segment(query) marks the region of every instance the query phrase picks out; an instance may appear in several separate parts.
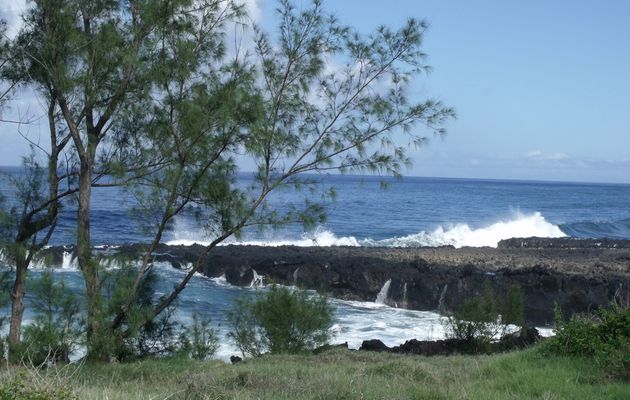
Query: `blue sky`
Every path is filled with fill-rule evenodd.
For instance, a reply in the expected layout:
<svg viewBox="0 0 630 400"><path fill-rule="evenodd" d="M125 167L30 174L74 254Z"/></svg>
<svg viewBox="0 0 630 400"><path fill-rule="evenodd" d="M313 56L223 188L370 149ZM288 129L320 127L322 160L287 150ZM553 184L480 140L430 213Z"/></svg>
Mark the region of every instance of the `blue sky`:
<svg viewBox="0 0 630 400"><path fill-rule="evenodd" d="M414 165L406 174L424 176L611 182L630 182L630 22L630 1L562 1L368 0L327 0L324 5L342 20L365 34L382 24L398 27L409 17L424 18L432 25L425 38L425 51L434 70L429 76L420 78L413 87L412 96L417 99L434 97L457 109L458 119L448 124L448 135L443 139L435 138L425 147L413 153ZM17 164L24 146L11 127L0 126L0 165ZM256 17L264 27L273 28L274 0L256 2ZM36 134L37 127L29 129Z"/></svg>
<svg viewBox="0 0 630 400"><path fill-rule="evenodd" d="M630 1L512 1L344 0L326 3L342 20L367 33L380 24L399 26L408 17L426 18L432 26L425 38L425 48L434 71L415 86L414 95L436 97L457 109L458 119L449 124L447 137L433 141L414 156L415 164L409 174L427 176L567 180L571 181L630 182L630 17Z"/></svg>

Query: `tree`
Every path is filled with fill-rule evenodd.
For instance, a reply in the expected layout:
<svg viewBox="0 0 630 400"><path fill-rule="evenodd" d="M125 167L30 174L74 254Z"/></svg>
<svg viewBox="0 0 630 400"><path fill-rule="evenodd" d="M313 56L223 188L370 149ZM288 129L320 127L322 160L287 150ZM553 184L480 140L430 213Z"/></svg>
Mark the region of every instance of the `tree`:
<svg viewBox="0 0 630 400"><path fill-rule="evenodd" d="M79 305L78 300L74 294L68 291L63 281L55 281L51 270L46 270L38 278L29 282L33 285L30 290L33 294L33 307L36 314L32 323L24 328L24 340L21 346L15 349L10 356L15 361L25 361L18 358L27 357L35 365L41 365L48 361L57 362L69 362L71 353L78 347L80 333L79 324Z"/></svg>
<svg viewBox="0 0 630 400"><path fill-rule="evenodd" d="M208 217L206 224L214 229L214 240L207 246L183 280L166 296L158 302L152 316L156 316L170 305L202 265L202 260L222 241L250 226L275 225L292 222L310 223L321 218L322 208L315 202L281 215L265 206L269 194L284 187L300 187L314 183L305 173L368 171L399 175L402 168L410 162L405 152L409 144L421 144L426 138L415 133L418 124L424 124L429 130L439 134L443 133L443 123L454 116L454 110L433 99L411 104L407 91L412 78L430 69L424 63L425 54L420 50L427 23L412 18L397 32L383 26L366 38L344 26L323 10L321 2L316 0L309 9L297 11L289 1L281 1L278 12L280 21L277 45L259 27L255 28L254 54L247 58L247 64L256 66L257 79L247 85L250 120L236 119L246 125L235 131L234 141L216 151L216 141L220 139L222 130L196 130L194 137L208 135L215 147L211 147L198 179L178 179L171 185L163 185L164 179L156 179L160 184L152 186L163 199L179 199L178 207L173 207L170 201L163 203L167 223L190 202L203 206ZM242 190L232 184L237 169L230 157L236 146L256 163L258 169L252 186ZM152 251L149 247L138 274L138 280L143 274ZM179 158L194 157L201 150L188 148ZM409 142L396 144L396 135L401 135ZM243 90L236 90L232 96L242 96ZM162 238L158 232L155 243Z"/></svg>
<svg viewBox="0 0 630 400"><path fill-rule="evenodd" d="M312 223L322 217L322 208L314 202L281 215L267 207L267 197L275 190L312 184L306 173L369 171L397 175L409 161L405 151L409 144L421 144L425 138L416 131L418 123L439 134L445 121L454 115L453 110L432 99L413 104L407 93L411 79L427 69L421 49L426 23L411 18L398 32L383 27L365 38L327 14L319 0L300 12L288 1L280 1L278 43L256 26L252 54L237 52L233 60L225 60L226 23L241 19L243 10L230 0L62 1L38 0L30 12L24 34L32 36L40 48L55 50L34 58L46 74L78 161L77 259L86 284L88 356L106 361L110 356L101 339L126 326L130 308L151 265L152 255L169 223L190 205L200 206L215 237L182 281L146 315L146 324L170 306L201 266L201 261L218 243L250 226L275 225L292 222ZM90 246L90 197L95 178L102 173L114 174L132 183L140 199L148 203L155 236L145 252L126 300L122 302L116 315L108 315L101 289L100 269ZM235 158L245 155L259 166L253 184L244 190L233 184L238 169Z"/></svg>
<svg viewBox="0 0 630 400"><path fill-rule="evenodd" d="M70 174L59 175L60 159L69 138L57 129L56 99L53 91L39 65L28 61L25 55L25 50L38 57L42 50L31 45L31 39L23 36L15 39L12 43L6 42L0 46L8 56L2 58L0 65L0 77L9 89L3 92L4 97L21 86L34 83L35 89L42 95L43 103L47 108L46 113L50 131L48 147L51 149L47 151L37 143L30 141L26 135L21 132L21 121L2 121L16 127L18 132L31 144L31 154L23 158L23 169L17 176L11 175L9 179L16 191L16 206L9 209L0 210L0 221L2 233L0 243L7 257L15 267L13 287L11 291L11 314L8 342L13 345L19 344L24 310L25 282L27 269L39 250L47 244L55 228L62 198L69 195L71 191L59 192L60 185L71 178ZM42 167L36 150L45 153L46 166ZM50 58L55 59L53 53Z"/></svg>
<svg viewBox="0 0 630 400"><path fill-rule="evenodd" d="M6 31L7 29L5 20L0 20L0 73L3 75L10 64L12 59L10 49L10 42L6 36ZM0 111L3 110L6 103L10 98L15 88L16 82L14 81L4 82L7 86L0 88ZM0 122L6 123L11 121L4 120L0 114Z"/></svg>
<svg viewBox="0 0 630 400"><path fill-rule="evenodd" d="M46 80L50 84L78 159L77 259L85 280L88 303L87 329L89 354L104 359L108 356L100 353L98 341L104 334L104 308L99 275L99 265L92 255L90 240L90 207L91 189L98 176L107 173L121 173L123 163L125 174L131 170L124 159L118 158L116 164L110 162L116 158L112 151L117 148L111 142L122 109L131 102L150 95L151 77L159 75L161 49L159 35L165 31L165 25L185 36L189 27L188 14L203 15L206 11L214 15L222 13L223 6L231 1L131 1L121 2L104 0L87 2L78 0L54 1L36 1L28 14L22 35L33 38L38 48L45 49L40 56L30 55L46 74ZM159 161L151 160L149 165L159 165ZM143 165L137 169L146 169L147 165Z"/></svg>

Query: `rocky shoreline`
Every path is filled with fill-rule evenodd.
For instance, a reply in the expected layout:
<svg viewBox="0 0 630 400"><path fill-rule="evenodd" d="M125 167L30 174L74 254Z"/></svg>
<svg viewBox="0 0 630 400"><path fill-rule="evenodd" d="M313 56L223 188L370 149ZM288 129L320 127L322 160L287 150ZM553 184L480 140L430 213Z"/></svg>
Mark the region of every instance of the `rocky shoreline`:
<svg viewBox="0 0 630 400"><path fill-rule="evenodd" d="M532 325L546 325L552 322L554 304L559 304L566 315L587 312L601 306L609 306L618 296L627 296L630 291L630 241L618 240L596 240L527 238L502 241L497 248L379 248L357 247L300 247L290 246L270 247L231 245L217 247L203 261L200 272L209 277L225 276L228 283L246 287L261 275L266 283L272 282L320 290L335 298L374 302L379 294L382 301L393 307L448 313L458 308L464 301L483 292L488 283L500 297L513 285L521 286L524 297L526 323ZM203 250L202 246L162 246L156 251L155 260L170 263L176 268L185 268L196 260ZM141 245L125 245L114 250L132 256L141 249ZM61 259L68 248L55 247L48 249L54 259Z"/></svg>

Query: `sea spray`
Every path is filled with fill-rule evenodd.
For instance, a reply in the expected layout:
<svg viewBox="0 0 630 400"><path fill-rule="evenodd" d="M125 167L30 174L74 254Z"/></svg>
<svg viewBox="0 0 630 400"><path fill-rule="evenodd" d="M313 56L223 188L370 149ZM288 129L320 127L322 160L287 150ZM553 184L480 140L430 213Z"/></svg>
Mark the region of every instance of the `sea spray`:
<svg viewBox="0 0 630 400"><path fill-rule="evenodd" d="M260 275L253 269L252 268L253 276L251 284L250 282L250 287L253 288L260 288L264 287L264 276Z"/></svg>
<svg viewBox="0 0 630 400"><path fill-rule="evenodd" d="M62 255L62 263L61 268L66 269L78 269L78 261L75 254L71 252L64 251Z"/></svg>
<svg viewBox="0 0 630 400"><path fill-rule="evenodd" d="M547 221L540 212L529 215L518 214L515 218L505 221L500 221L483 228L474 229L466 224L458 224L445 228L441 226L431 232L422 231L411 235L375 241L368 239L360 242L361 245L371 247L431 247L451 245L457 248L464 247L496 247L500 240L516 237L545 237L554 238L567 236L559 227Z"/></svg>
<svg viewBox="0 0 630 400"><path fill-rule="evenodd" d="M496 247L500 240L516 237L545 237L554 238L567 236L559 227L546 220L539 211L532 214L517 213L515 217L507 220L502 220L480 228L473 228L469 225L464 223L438 227L432 231L422 231L410 235L377 240L369 238L359 239L353 236L345 236L339 237L329 230L319 226L315 231L301 234L299 238L279 238L272 236L267 238L247 239L239 240L230 238L219 245L228 245L232 244L274 247L280 246L317 247L350 246L355 247L359 246L368 247L432 247L450 245L456 247ZM186 230L180 233L175 233L175 239L168 241L168 245L188 245L197 244L206 245L212 240L202 235L193 240L190 230Z"/></svg>
<svg viewBox="0 0 630 400"><path fill-rule="evenodd" d="M376 297L375 302L381 304L386 304L388 297L391 283L391 279L390 279L386 281Z"/></svg>
<svg viewBox="0 0 630 400"><path fill-rule="evenodd" d="M408 291L407 283L406 281L403 285L403 297L401 307L403 308L407 308L408 306L408 294L407 289Z"/></svg>
<svg viewBox="0 0 630 400"><path fill-rule="evenodd" d="M246 245L271 247L286 246L311 247L349 246L356 247L360 246L358 240L352 236L348 237L338 237L330 231L319 227L315 232L302 233L298 239L280 238L273 237L266 239L238 240L231 237L218 245ZM183 245L188 246L196 244L207 246L213 239L202 235L193 237L188 230L187 232L174 234L175 238L166 242L169 245Z"/></svg>

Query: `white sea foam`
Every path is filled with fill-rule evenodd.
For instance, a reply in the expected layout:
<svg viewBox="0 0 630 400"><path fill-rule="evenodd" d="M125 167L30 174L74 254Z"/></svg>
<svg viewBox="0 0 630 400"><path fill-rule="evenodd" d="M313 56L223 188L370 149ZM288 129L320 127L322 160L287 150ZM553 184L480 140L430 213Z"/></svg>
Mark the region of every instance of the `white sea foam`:
<svg viewBox="0 0 630 400"><path fill-rule="evenodd" d="M401 247L419 247L451 245L455 247L496 247L500 240L516 237L562 237L566 236L559 227L547 221L539 211L529 215L519 213L511 219L494 223L486 227L475 229L466 224L458 224L448 227L439 227L431 232L422 231L416 234L400 237L375 241L368 239L360 242L361 245L368 246Z"/></svg>
<svg viewBox="0 0 630 400"><path fill-rule="evenodd" d="M76 257L73 253L65 251L64 250L62 257L62 263L61 268L66 269L78 270L78 261Z"/></svg>
<svg viewBox="0 0 630 400"><path fill-rule="evenodd" d="M9 265L9 261L5 255L2 249L0 249L0 266L2 266Z"/></svg>
<svg viewBox="0 0 630 400"><path fill-rule="evenodd" d="M432 231L423 231L411 235L380 240L368 239L359 240L352 236L338 237L332 232L321 227L310 233L304 233L298 239L275 238L248 240L227 239L221 245L235 244L265 246L283 246L287 245L303 247L319 246L324 247L336 246L395 247L425 247L451 245L455 247L496 247L500 240L516 237L563 237L567 235L557 226L551 223L544 218L540 212L529 214L518 213L510 219L502 220L480 228L474 228L464 223L447 226L441 226ZM211 241L202 234L195 234L189 230L176 232L175 239L166 243L172 245L189 245L196 244L206 245Z"/></svg>
<svg viewBox="0 0 630 400"><path fill-rule="evenodd" d="M321 247L340 246L360 246L359 241L353 237L338 237L330 231L322 228L317 228L314 232L304 233L297 239L272 238L268 239L245 240L241 240L230 238L219 244L222 245L228 245L233 244L274 247L281 246L287 246L310 247L317 246ZM211 239L202 234L196 237L189 231L185 231L177 234L175 239L165 242L169 245L192 245L194 244L207 245L211 242Z"/></svg>
<svg viewBox="0 0 630 400"><path fill-rule="evenodd" d="M335 323L330 330L333 335L333 343L343 342L347 341L350 348L359 348L363 340L379 339L389 346L399 345L410 339L427 340L443 339L445 335L444 327L445 318L433 312L409 310L389 307L383 304L372 302L345 301L333 299L332 303L336 308Z"/></svg>
<svg viewBox="0 0 630 400"><path fill-rule="evenodd" d="M390 285L391 285L391 279L390 279L385 282L385 283L379 292L376 298L375 302L378 303L385 304L388 297Z"/></svg>

